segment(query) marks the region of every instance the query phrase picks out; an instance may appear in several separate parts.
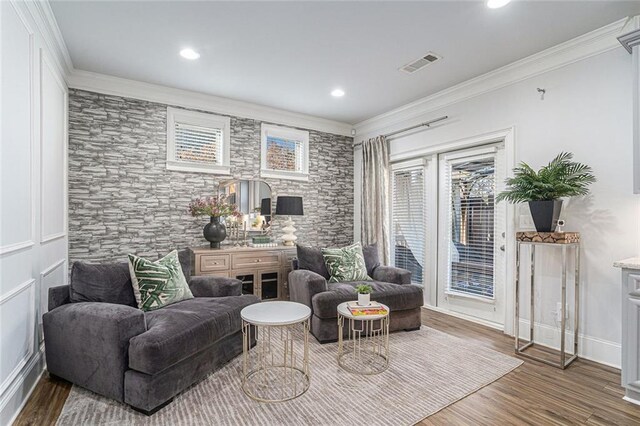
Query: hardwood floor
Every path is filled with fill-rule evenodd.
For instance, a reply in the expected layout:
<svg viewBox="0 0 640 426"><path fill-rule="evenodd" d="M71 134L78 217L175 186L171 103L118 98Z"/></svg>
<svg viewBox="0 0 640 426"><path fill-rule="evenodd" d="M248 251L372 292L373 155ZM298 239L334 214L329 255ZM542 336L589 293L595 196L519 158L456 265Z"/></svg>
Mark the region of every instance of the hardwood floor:
<svg viewBox="0 0 640 426"><path fill-rule="evenodd" d="M519 425L531 424L542 425L574 424L597 425L640 425L640 407L623 401L619 370L592 362L579 359L564 371L534 361L526 360L523 365L487 386L420 422L418 426L445 425ZM54 425L72 386L66 382L49 378L45 373L14 425ZM501 332L440 313L423 309L423 324L456 336L474 341L482 345L513 356L513 340Z"/></svg>
<svg viewBox="0 0 640 426"><path fill-rule="evenodd" d="M61 412L72 386L69 382L49 377L49 373L45 371L42 377L19 415L13 425L36 426L54 425Z"/></svg>

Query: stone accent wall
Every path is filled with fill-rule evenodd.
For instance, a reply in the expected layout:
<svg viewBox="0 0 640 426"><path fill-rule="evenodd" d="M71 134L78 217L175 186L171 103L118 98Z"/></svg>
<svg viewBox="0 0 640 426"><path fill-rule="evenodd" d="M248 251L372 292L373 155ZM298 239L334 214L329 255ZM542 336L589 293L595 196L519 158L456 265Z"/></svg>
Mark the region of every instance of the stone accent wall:
<svg viewBox="0 0 640 426"><path fill-rule="evenodd" d="M69 262L80 260L93 262L124 261L128 252L155 258L173 249L207 244L202 235L202 229L208 218L191 218L186 209L192 198L213 194L219 180L230 179L210 174L166 170L166 105L78 90L69 91ZM310 134L309 181L303 182L264 178L272 189L273 197L280 195L299 195L303 197L305 216L295 218L299 242L307 245L334 246L351 243L353 239L353 161L352 138L311 130ZM260 121L231 116L231 173L235 179L260 179ZM281 221L275 217L273 237L281 235Z"/></svg>

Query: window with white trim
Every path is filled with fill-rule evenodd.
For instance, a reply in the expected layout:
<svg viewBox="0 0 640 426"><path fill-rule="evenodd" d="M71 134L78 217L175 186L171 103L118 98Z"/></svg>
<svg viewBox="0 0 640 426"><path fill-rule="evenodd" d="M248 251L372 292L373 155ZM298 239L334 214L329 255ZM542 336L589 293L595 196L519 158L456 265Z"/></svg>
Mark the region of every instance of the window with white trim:
<svg viewBox="0 0 640 426"><path fill-rule="evenodd" d="M425 251L425 236L426 212L425 205L426 201L425 192L425 165L420 162L410 162L393 166L392 177L392 261L394 266L412 271L412 283L423 285Z"/></svg>
<svg viewBox="0 0 640 426"><path fill-rule="evenodd" d="M226 175L230 174L230 118L211 114L167 107L167 170L187 171Z"/></svg>
<svg viewBox="0 0 640 426"><path fill-rule="evenodd" d="M261 131L261 176L265 177L298 180L308 180L309 146L309 132L300 130L265 124L262 124Z"/></svg>
<svg viewBox="0 0 640 426"><path fill-rule="evenodd" d="M462 294L488 298L494 298L495 280L495 252L496 206L495 202L496 188L496 153L492 152L487 154L458 158L444 159L444 183L446 187L448 201L447 212L447 230L445 236L449 250L448 257L448 291Z"/></svg>

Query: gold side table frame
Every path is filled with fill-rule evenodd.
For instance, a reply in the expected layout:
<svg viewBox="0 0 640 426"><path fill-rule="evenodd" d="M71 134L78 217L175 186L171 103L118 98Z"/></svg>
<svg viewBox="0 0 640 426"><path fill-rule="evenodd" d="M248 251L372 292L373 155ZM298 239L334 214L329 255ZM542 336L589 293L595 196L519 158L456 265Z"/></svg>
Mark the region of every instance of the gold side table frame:
<svg viewBox="0 0 640 426"><path fill-rule="evenodd" d="M561 369L565 368L578 358L578 334L579 312L579 280L580 258L580 247L579 238L574 242L556 242L522 241L518 232L516 244L516 266L515 289L515 322L514 326L515 342L515 353L520 356L535 360ZM523 352L534 345L534 311L535 293L534 289L535 271L535 258L536 246L548 246L561 249L562 257L561 317L561 329L560 358L559 363L554 362ZM525 345L520 346L519 327L520 290L521 245L530 245L530 281L531 295L530 318L530 341L525 341ZM573 355L567 359L565 344L566 336L566 320L567 290L568 248L573 248L575 257L574 286L574 299Z"/></svg>
<svg viewBox="0 0 640 426"><path fill-rule="evenodd" d="M242 328L243 340L242 390L251 398L259 402L283 402L299 397L309 389L310 383L309 356L309 318L293 324L279 325L256 325L244 320ZM257 344L251 348L253 335Z"/></svg>
<svg viewBox="0 0 640 426"><path fill-rule="evenodd" d="M390 361L389 340L389 308L383 305L387 310L387 314L383 316L374 316L370 318L363 316L353 316L342 312L338 307L338 351L337 360L339 366L350 373L362 375L372 375L381 373L387 369ZM344 337L346 327L346 341Z"/></svg>

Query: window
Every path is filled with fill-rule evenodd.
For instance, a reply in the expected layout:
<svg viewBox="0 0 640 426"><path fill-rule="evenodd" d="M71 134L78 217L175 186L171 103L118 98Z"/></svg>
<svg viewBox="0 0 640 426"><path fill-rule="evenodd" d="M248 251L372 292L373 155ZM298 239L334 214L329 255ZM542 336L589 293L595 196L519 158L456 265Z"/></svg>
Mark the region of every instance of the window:
<svg viewBox="0 0 640 426"><path fill-rule="evenodd" d="M446 182L448 197L448 246L449 250L448 291L488 298L494 298L494 250L495 221L496 163L494 155L446 160Z"/></svg>
<svg viewBox="0 0 640 426"><path fill-rule="evenodd" d="M395 266L412 271L412 283L423 285L423 275L425 255L425 169L423 164L410 166L402 165L393 169L392 178L392 227L393 261Z"/></svg>
<svg viewBox="0 0 640 426"><path fill-rule="evenodd" d="M167 169L170 170L199 172L217 174L230 174L230 118L211 114L178 109L169 107L167 111Z"/></svg>
<svg viewBox="0 0 640 426"><path fill-rule="evenodd" d="M309 132L299 130L270 125L263 124L261 134L261 176L275 178L299 180L308 180L309 136Z"/></svg>

